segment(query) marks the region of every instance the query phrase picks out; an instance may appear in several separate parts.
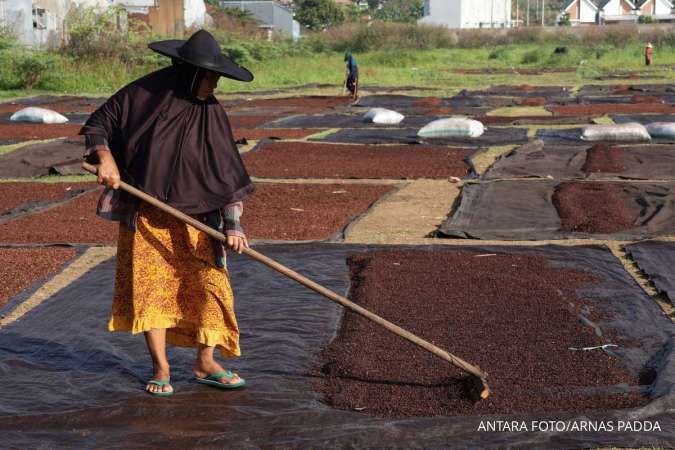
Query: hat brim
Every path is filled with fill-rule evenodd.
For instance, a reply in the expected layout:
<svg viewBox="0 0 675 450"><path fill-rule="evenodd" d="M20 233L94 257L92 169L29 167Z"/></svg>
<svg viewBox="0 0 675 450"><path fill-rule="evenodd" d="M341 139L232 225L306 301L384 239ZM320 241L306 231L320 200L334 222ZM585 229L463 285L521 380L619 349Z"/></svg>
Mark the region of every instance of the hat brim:
<svg viewBox="0 0 675 450"><path fill-rule="evenodd" d="M206 69L217 73L225 77L236 80L246 82L251 82L254 78L253 74L247 69L238 65L223 55L220 64L214 64L209 61L205 61L193 60L183 57L179 54L178 49L187 41L183 40L165 40L151 43L147 46L152 50L167 57L175 58L198 67Z"/></svg>

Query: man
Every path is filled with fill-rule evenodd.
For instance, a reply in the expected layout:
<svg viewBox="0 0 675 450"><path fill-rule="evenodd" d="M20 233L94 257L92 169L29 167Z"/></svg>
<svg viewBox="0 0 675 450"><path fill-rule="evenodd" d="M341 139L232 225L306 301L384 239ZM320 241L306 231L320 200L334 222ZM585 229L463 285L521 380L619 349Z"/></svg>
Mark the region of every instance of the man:
<svg viewBox="0 0 675 450"><path fill-rule="evenodd" d="M351 52L347 52L344 57L344 61L346 62L346 78L345 83L346 87L350 92L353 99L357 99L358 95L359 72L358 67L356 61Z"/></svg>

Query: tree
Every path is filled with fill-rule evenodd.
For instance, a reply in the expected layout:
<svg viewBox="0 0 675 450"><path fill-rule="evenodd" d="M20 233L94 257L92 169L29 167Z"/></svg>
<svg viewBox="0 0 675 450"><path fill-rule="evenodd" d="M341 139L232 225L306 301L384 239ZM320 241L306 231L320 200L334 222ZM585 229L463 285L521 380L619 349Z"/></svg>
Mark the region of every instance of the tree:
<svg viewBox="0 0 675 450"><path fill-rule="evenodd" d="M374 17L380 20L398 22L414 22L423 16L424 12L424 0L387 0L380 2L381 6L374 13Z"/></svg>
<svg viewBox="0 0 675 450"><path fill-rule="evenodd" d="M298 0L295 15L297 21L311 29L316 30L320 30L332 26L338 25L344 22L345 18L344 14L341 9L337 7L333 0Z"/></svg>

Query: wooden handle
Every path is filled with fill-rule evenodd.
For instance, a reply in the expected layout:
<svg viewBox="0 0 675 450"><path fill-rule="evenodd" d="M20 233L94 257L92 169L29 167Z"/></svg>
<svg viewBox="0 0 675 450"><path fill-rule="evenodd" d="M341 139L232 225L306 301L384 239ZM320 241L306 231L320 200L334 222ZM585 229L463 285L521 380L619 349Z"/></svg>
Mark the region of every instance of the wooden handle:
<svg viewBox="0 0 675 450"><path fill-rule="evenodd" d="M381 326L459 368L479 378L483 383L488 375L477 367L394 324L311 280L250 248L244 248L242 253L278 272L292 279L327 298L334 301L372 321ZM188 215L121 181L120 188L129 193L200 230L219 241L226 242L228 237ZM97 167L83 161L82 167L93 174L97 174ZM485 398L490 393L486 390Z"/></svg>

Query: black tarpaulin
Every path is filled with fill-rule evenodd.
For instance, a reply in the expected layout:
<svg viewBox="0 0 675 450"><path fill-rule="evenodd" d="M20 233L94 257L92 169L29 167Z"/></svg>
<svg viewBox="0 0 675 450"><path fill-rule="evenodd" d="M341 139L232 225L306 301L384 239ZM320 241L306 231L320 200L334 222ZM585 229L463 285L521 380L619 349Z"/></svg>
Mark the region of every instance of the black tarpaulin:
<svg viewBox="0 0 675 450"><path fill-rule="evenodd" d="M498 85L483 90L469 91L463 91L459 95L470 96L502 96L525 97L564 97L569 96L569 92L570 88L561 86L524 86L502 85Z"/></svg>
<svg viewBox="0 0 675 450"><path fill-rule="evenodd" d="M562 179L583 178L584 174L581 169L586 159L586 147L545 145L543 141L539 140L525 144L507 153L498 158L485 174L481 178L487 180L515 178L549 178Z"/></svg>
<svg viewBox="0 0 675 450"><path fill-rule="evenodd" d="M594 124L592 117L588 116L584 117L562 116L515 116L511 117L507 116L483 116L475 118L486 125L535 125L539 124L544 125L565 125Z"/></svg>
<svg viewBox="0 0 675 450"><path fill-rule="evenodd" d="M415 110L421 113L426 110L437 108L451 108L453 113L458 114L474 114L478 115L487 111L492 108L510 106L514 106L518 104L518 100L513 98L503 97L487 97L470 96L462 94L450 98L424 97L401 95L373 95L360 98L356 106L369 108L378 107L401 110L410 113Z"/></svg>
<svg viewBox="0 0 675 450"><path fill-rule="evenodd" d="M355 106L373 108L373 107L392 108L430 107L422 102L428 102L430 98L426 97L402 95L384 94L379 95L371 95L359 98ZM434 106L451 106L451 99L447 98L437 98ZM478 100L474 102L464 103L463 106L478 107L482 106Z"/></svg>
<svg viewBox="0 0 675 450"><path fill-rule="evenodd" d="M84 149L84 140L80 138L66 138L44 143L28 145L12 152L0 156L0 178L38 177L52 173L69 174L76 174L87 173L80 166Z"/></svg>
<svg viewBox="0 0 675 450"><path fill-rule="evenodd" d="M665 293L673 306L675 306L675 272L672 270L675 266L675 243L671 242L655 241L646 241L638 243L624 246L626 252L636 263L642 272L646 274L649 280L660 293Z"/></svg>
<svg viewBox="0 0 675 450"><path fill-rule="evenodd" d="M63 96L42 95L18 99L4 103L0 103L0 107L7 106L16 106L20 109L26 107L38 107L49 108L58 105L60 110L67 109L66 113L85 113L97 108L105 102L106 98L92 98L73 96Z"/></svg>
<svg viewBox="0 0 675 450"><path fill-rule="evenodd" d="M475 138L422 138L417 135L418 129L414 128L377 130L378 129L344 129L318 139L327 142L373 144L399 143L404 144L418 144L425 143L437 145L490 146L523 143L527 141L527 128L507 128L489 127L481 137Z"/></svg>
<svg viewBox="0 0 675 450"><path fill-rule="evenodd" d="M90 115L87 113L59 113L68 119L68 124L83 124L87 119ZM4 114L0 114L0 124L7 124L28 123L26 122L16 122L9 120L13 113L8 113ZM49 126L52 124L37 124L40 125Z"/></svg>
<svg viewBox="0 0 675 450"><path fill-rule="evenodd" d="M582 87L576 94L580 97L588 96L617 95L643 95L647 94L652 95L667 95L675 92L671 84L634 84L630 85L622 84L618 84L614 85L587 85Z"/></svg>
<svg viewBox="0 0 675 450"><path fill-rule="evenodd" d="M142 391L151 364L141 336L106 332L114 274L114 261L101 264L13 324L0 329L0 427L3 445L13 448L172 448L369 447L406 448L537 446L549 448L622 447L667 447L673 438L673 386L675 370L672 326L606 249L547 246L538 248L474 247L481 252L520 252L547 256L555 264L587 270L604 280L600 285L584 290L584 295L606 305L611 313L598 326L611 329L634 344L617 350L629 371L649 367L650 403L640 409L579 414L413 418L402 420L373 418L357 412L338 411L326 406L310 388L309 370L318 351L334 337L341 314L334 304L245 258L233 255L229 261L242 337L243 356L227 365L248 380L247 388L237 391L220 391L191 382L190 369L195 350L171 348L172 378L176 394L169 398L153 398ZM260 251L342 294L348 287L346 256L372 247L333 245L259 246ZM657 422L663 431L646 433L612 432L535 432L515 433L478 431L482 421L533 420L591 421L646 420ZM453 248L423 247L435 251L472 251L467 247Z"/></svg>
<svg viewBox="0 0 675 450"><path fill-rule="evenodd" d="M264 124L261 128L404 128L413 127L420 128L439 117L433 116L405 116L404 120L399 124L380 124L364 121L363 115L343 114L330 114L326 115L299 115L275 120Z"/></svg>
<svg viewBox="0 0 675 450"><path fill-rule="evenodd" d="M641 239L663 235L675 234L675 183L635 183L621 182L620 186L632 209L637 211L637 216L632 218L634 227L610 234L577 232L561 230L561 220L552 199L559 181L545 180L519 180L517 181L496 181L465 185L462 190L458 205L438 230L438 237L449 237L500 240L538 240L580 238L623 240Z"/></svg>
<svg viewBox="0 0 675 450"><path fill-rule="evenodd" d="M559 145L568 145L593 144L597 143L597 141L586 141L581 139L583 128L563 128L559 129L537 129L536 138L542 140L548 144ZM675 140L671 139L658 138L654 138L649 142L658 143L673 143ZM606 141L611 144L617 144L626 141Z"/></svg>
<svg viewBox="0 0 675 450"><path fill-rule="evenodd" d="M611 116L614 121L619 124L635 122L640 123L645 125L656 122L675 122L675 115L642 114L628 115L622 115L613 115Z"/></svg>
<svg viewBox="0 0 675 450"><path fill-rule="evenodd" d="M610 147L619 152L620 162L624 169L620 171L609 171L589 173L583 170L587 160L587 152L592 147L590 142L583 146L561 145L546 145L541 141L534 141L511 151L498 159L482 177L487 180L496 179L521 178L552 178L561 180L568 179L600 179L610 177L618 177L626 179L653 180L670 180L675 178L675 146L671 145L636 144L630 145L617 145Z"/></svg>

